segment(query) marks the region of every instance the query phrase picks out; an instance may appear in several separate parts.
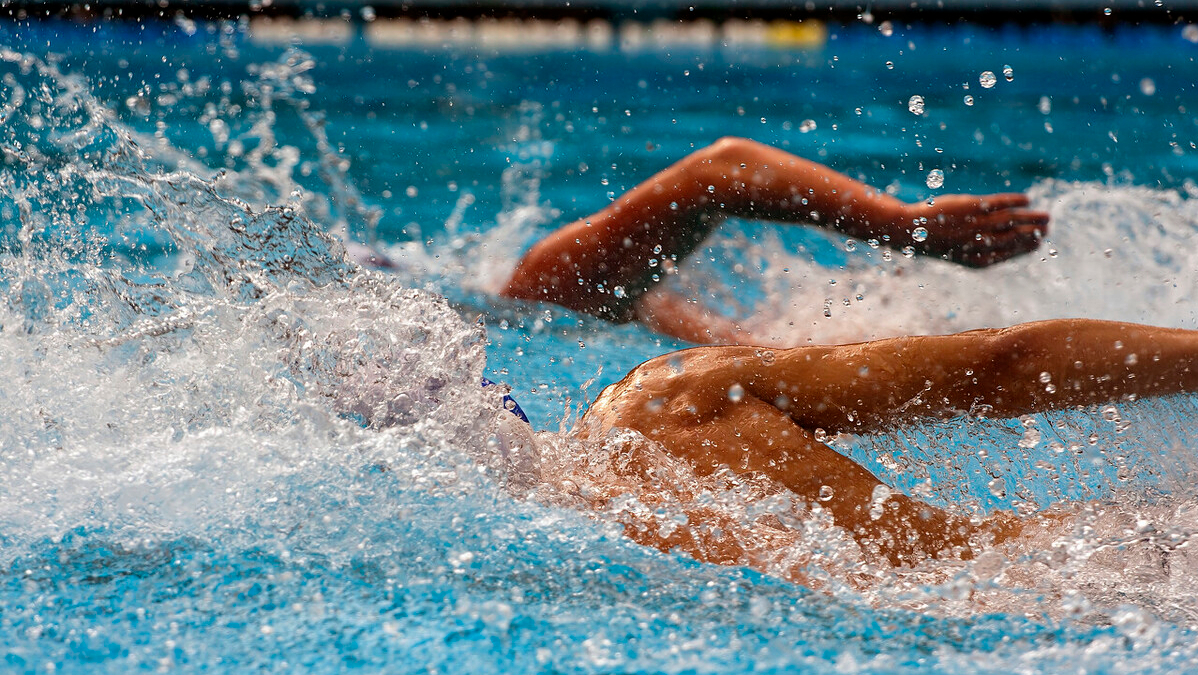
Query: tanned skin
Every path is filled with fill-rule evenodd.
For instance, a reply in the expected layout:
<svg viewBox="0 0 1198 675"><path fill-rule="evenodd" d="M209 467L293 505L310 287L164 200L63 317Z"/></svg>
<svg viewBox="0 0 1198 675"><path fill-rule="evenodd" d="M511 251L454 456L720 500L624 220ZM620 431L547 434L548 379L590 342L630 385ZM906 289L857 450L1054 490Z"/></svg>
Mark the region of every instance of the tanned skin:
<svg viewBox="0 0 1198 675"><path fill-rule="evenodd" d="M560 228L533 246L522 258L502 294L508 297L551 302L617 322L640 320L656 331L697 343L744 344L753 340L736 325L687 298L672 297L656 286L664 266L687 258L726 216L826 227L856 238L878 240L882 245L942 258L971 267L984 267L1036 249L1045 232L1049 214L1026 209L1028 198L1022 194L937 196L934 204L908 204L824 166L759 143L739 138L725 138L684 158L626 193L605 209ZM927 229L927 239L911 234L918 226Z"/></svg>
<svg viewBox="0 0 1198 675"><path fill-rule="evenodd" d="M635 430L693 465L701 476L724 467L766 475L811 503L819 503L866 551L897 565L909 565L930 557L970 557L973 540L1007 540L1032 522L1002 512L979 524L896 492L871 514L872 496L880 481L867 470L817 440L817 429L827 434L872 432L896 427L920 417L941 418L962 415L1009 417L1065 407L1198 390L1198 332L1091 320L1054 320L943 336L904 337L850 345L808 347L771 351L745 346L701 347L662 356L644 363L600 394L579 426L584 436L600 437L617 426ZM667 550L679 542L653 540L651 534L642 542ZM823 486L832 488L831 499L818 499Z"/></svg>

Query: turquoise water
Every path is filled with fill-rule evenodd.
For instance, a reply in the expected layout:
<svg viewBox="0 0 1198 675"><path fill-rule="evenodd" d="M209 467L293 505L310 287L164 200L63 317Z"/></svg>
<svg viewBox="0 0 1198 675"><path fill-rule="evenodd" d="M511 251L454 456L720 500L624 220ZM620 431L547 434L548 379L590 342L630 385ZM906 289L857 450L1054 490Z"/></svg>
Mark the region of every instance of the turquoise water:
<svg viewBox="0 0 1198 675"><path fill-rule="evenodd" d="M697 477L662 456L663 482L601 497L620 468L619 439L591 447L557 433L600 388L643 359L686 345L550 307L492 299L516 253L556 224L588 212L690 149L732 133L779 145L915 200L950 191L1027 190L1055 222L1039 253L979 273L911 259L800 229L731 222L670 283L708 298L783 345L962 329L1056 316L1088 316L1194 327L1196 112L1193 43L1184 28L1023 30L834 28L822 49L674 46L510 53L453 46L428 51L378 48L358 37L338 46L260 44L243 25L4 23L0 88L0 397L9 413L0 421L0 668L15 672L223 671L550 672L1059 672L1175 672L1195 669L1198 562L1192 555L1195 400L1187 396L1000 422L924 425L893 435L834 441L900 488L962 510L1065 508L1069 500L1095 500L1072 527L975 561L896 571L869 566L840 535L750 479ZM677 496L690 489L730 518L729 536L752 540L757 518L770 515L802 536L762 570L708 565L632 545L621 528L687 526ZM476 386L480 375L508 382L539 430L540 456L531 468L501 462L495 442L495 394ZM345 260L339 240L370 244L397 262L394 272L363 271ZM819 590L792 585L776 574L803 559ZM928 171L945 171L943 190L927 188ZM914 95L925 99L924 115L908 111Z"/></svg>

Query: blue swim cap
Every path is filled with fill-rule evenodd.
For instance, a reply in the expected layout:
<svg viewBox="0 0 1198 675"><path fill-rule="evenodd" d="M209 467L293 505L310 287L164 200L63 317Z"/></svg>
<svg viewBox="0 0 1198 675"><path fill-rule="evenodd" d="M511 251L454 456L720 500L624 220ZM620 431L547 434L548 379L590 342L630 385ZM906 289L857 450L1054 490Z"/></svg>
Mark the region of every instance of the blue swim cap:
<svg viewBox="0 0 1198 675"><path fill-rule="evenodd" d="M503 396L503 408L508 411L527 424L531 424L527 416L513 397L509 394ZM483 376L481 379L481 385L483 388L497 384Z"/></svg>

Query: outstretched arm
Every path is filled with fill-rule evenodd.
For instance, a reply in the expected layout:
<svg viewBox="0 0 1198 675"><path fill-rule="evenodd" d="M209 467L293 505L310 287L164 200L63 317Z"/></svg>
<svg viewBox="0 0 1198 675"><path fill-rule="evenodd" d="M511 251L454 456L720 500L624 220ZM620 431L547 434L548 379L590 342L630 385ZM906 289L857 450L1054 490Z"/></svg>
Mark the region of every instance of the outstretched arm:
<svg viewBox="0 0 1198 675"><path fill-rule="evenodd" d="M981 330L946 336L907 337L836 347L795 349L780 353L775 367L751 374L744 386L765 401L778 401L799 426L836 431L864 431L890 426L913 416L941 416L966 412L1007 417L1075 405L1099 403L1130 396L1143 397L1198 390L1198 332L1092 320L1052 320L1019 325L1001 330Z"/></svg>
<svg viewBox="0 0 1198 675"><path fill-rule="evenodd" d="M996 516L980 525L887 490L879 503L878 480L864 468L821 443L818 432L863 432L894 426L915 417L971 412L1010 416L1079 404L1099 403L1127 396L1151 396L1198 390L1198 332L1089 320L1054 320L945 336L900 338L833 347L807 347L774 351L757 347L712 347L691 349L650 360L600 394L584 419L583 433L602 433L613 427L634 428L707 473L722 466L764 473L813 503L819 503L867 549L874 549L897 565L948 552L967 555L976 534L1001 540L1018 534L1022 524L1008 516Z"/></svg>
<svg viewBox="0 0 1198 675"><path fill-rule="evenodd" d="M548 301L622 322L632 319L634 302L658 280L664 260L678 261L690 255L724 217L731 216L818 225L900 249L905 247L971 266L985 266L1035 249L1049 219L1046 213L1024 210L1028 199L1019 193L985 196L951 195L938 198L934 205L905 203L824 166L746 139L727 138L694 153L633 188L602 211L560 228L532 247L521 260L503 294L512 297Z"/></svg>

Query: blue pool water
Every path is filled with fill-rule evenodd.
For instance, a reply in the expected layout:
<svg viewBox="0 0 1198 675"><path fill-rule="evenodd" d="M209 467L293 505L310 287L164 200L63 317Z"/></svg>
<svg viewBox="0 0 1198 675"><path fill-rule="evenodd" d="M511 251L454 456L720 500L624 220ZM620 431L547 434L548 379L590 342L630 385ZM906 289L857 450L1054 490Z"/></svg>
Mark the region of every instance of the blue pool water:
<svg viewBox="0 0 1198 675"><path fill-rule="evenodd" d="M1072 508L1077 525L977 560L895 571L867 565L841 535L747 477L700 478L663 456L659 482L610 493L620 439L595 447L561 433L596 392L642 360L685 345L555 308L492 299L517 253L556 224L588 212L687 151L732 133L779 145L914 200L950 191L1026 190L1055 220L1038 253L979 273L897 255L809 231L731 222L670 283L703 295L783 345L955 330L1057 316L1090 316L1197 328L1194 300L1198 34L1183 27L1017 29L832 27L822 48L722 47L702 44L507 52L456 44L434 49L382 48L359 36L334 46L273 44L243 25L181 23L0 24L0 252L0 670L16 672L234 671L529 672L1177 672L1198 669L1198 559L1194 555L1195 399L1180 397L996 422L925 424L891 435L833 441L897 487L960 510ZM690 492L729 517L729 536L751 540L757 518L770 515L802 536L760 569L713 566L631 544L623 527L686 527L678 496ZM530 467L502 463L495 441L497 393L476 386L481 376L508 383L539 431L540 459ZM371 244L398 264L391 273L364 272L345 260L338 239ZM781 580L789 559L807 560L817 591ZM931 169L945 172L944 189L926 187Z"/></svg>

